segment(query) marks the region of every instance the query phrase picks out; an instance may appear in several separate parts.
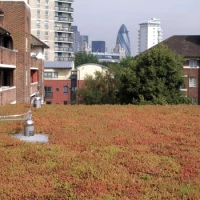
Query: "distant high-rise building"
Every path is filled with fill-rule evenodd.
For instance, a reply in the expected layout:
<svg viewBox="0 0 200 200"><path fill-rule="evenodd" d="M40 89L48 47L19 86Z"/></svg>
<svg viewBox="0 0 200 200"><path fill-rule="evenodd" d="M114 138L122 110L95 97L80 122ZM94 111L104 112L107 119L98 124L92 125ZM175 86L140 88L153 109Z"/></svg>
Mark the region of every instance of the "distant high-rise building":
<svg viewBox="0 0 200 200"><path fill-rule="evenodd" d="M88 43L89 45L89 39L88 35L80 35L80 31L78 31L78 26L72 26L73 32L73 38L74 42L73 43L73 50L74 54L75 54L80 51L83 51L90 52L90 49Z"/></svg>
<svg viewBox="0 0 200 200"><path fill-rule="evenodd" d="M89 39L88 35L81 35L80 38L80 42L79 40L80 46L80 50L86 51L87 48L88 50L89 46Z"/></svg>
<svg viewBox="0 0 200 200"><path fill-rule="evenodd" d="M80 37L80 32L78 30L78 26L72 26L73 34L72 38L73 36L73 44L72 46L73 50L74 55L75 54L79 51L80 43L79 45Z"/></svg>
<svg viewBox="0 0 200 200"><path fill-rule="evenodd" d="M105 53L106 51L106 45L105 41L92 41L92 52L98 52Z"/></svg>
<svg viewBox="0 0 200 200"><path fill-rule="evenodd" d="M121 49L120 48L124 50L125 52L125 56L131 56L131 52L130 41L128 31L125 25L124 24L122 25L121 26L118 32L116 43L115 52L117 49Z"/></svg>
<svg viewBox="0 0 200 200"><path fill-rule="evenodd" d="M37 37L45 43L51 48L45 51L45 60L52 61L68 61L72 60L72 45L73 41L72 37L73 31L71 27L73 20L72 15L74 11L72 7L73 0L64 1L62 0L39 0L35 1L31 0L29 2L31 10L31 31L33 35Z"/></svg>
<svg viewBox="0 0 200 200"><path fill-rule="evenodd" d="M162 40L162 34L161 23L159 19L153 18L152 19L146 22L140 23L140 28L138 32L138 40L139 38L138 45L138 53L140 53L144 51L161 42Z"/></svg>

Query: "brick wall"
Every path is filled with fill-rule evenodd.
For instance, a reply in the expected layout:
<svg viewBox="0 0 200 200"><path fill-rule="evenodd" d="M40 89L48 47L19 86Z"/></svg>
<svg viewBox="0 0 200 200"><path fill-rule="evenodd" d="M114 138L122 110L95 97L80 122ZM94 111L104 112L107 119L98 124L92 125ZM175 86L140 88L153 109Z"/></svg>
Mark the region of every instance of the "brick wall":
<svg viewBox="0 0 200 200"><path fill-rule="evenodd" d="M16 65L16 52L6 48L2 47L0 47L0 64L15 65Z"/></svg>
<svg viewBox="0 0 200 200"><path fill-rule="evenodd" d="M185 79L185 85L187 89L188 90L184 91L184 94L191 98L195 98L197 102L197 104L200 104L200 80L199 82L200 78L200 69L198 68L189 68L189 61L190 60L186 60L184 64L184 67L188 67L188 68L183 68L183 74L187 76ZM196 78L196 87L189 87L189 78L190 78L192 77ZM200 61L198 61L198 66L200 65Z"/></svg>
<svg viewBox="0 0 200 200"><path fill-rule="evenodd" d="M16 99L16 88L14 87L12 88L10 88L6 90L0 91L0 105L3 105L14 102Z"/></svg>
<svg viewBox="0 0 200 200"><path fill-rule="evenodd" d="M64 104L64 101L68 101L66 102L70 103L70 97L71 99L70 95L71 91L72 90L68 89L68 93L64 94L63 91L63 87L67 85L67 82L70 89L71 85L71 80L45 80L45 86L52 87L53 97L54 98L45 98L45 101L51 101L53 105L54 104ZM60 91L57 91L58 90Z"/></svg>
<svg viewBox="0 0 200 200"><path fill-rule="evenodd" d="M30 10L26 3L22 2L17 2L10 1L6 2L0 2L0 8L4 13L4 18L1 25L3 26L11 32L11 36L13 41L13 49L14 49L18 50L16 62L16 69L14 73L15 77L16 93L16 97L17 103L22 102L27 102L27 104L30 100L30 63L31 65L30 56L30 40L31 42L30 21L31 17L30 16Z"/></svg>

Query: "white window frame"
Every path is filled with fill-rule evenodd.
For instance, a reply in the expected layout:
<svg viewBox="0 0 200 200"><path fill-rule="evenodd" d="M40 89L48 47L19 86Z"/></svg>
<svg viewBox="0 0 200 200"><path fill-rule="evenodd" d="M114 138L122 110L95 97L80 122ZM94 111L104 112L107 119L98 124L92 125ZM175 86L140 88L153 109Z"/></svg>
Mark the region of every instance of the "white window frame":
<svg viewBox="0 0 200 200"><path fill-rule="evenodd" d="M197 59L191 59L190 58L189 63L190 68L197 68Z"/></svg>
<svg viewBox="0 0 200 200"><path fill-rule="evenodd" d="M194 77L190 77L189 80L189 87L196 87L197 83L197 79Z"/></svg>

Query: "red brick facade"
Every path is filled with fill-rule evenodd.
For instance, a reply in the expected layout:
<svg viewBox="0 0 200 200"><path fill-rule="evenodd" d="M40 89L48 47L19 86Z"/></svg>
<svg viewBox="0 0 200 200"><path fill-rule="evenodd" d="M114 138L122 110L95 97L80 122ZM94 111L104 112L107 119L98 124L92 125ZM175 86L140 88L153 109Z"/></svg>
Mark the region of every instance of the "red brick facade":
<svg viewBox="0 0 200 200"><path fill-rule="evenodd" d="M5 105L9 103L15 102L16 98L16 87L12 87L7 90L3 92L0 92L0 105Z"/></svg>
<svg viewBox="0 0 200 200"><path fill-rule="evenodd" d="M1 37L0 46L5 46L0 48L0 72L2 75L0 73L0 105L3 105L16 102L17 103L30 103L30 97L34 95L38 88L40 93L40 97L44 97L44 83L43 79L44 65L44 61L40 56L40 59L34 59L30 57L32 48L39 44L41 50L48 47L39 40L34 37L34 42L37 40L36 43L31 43L33 42L33 37L31 34L30 20L31 20L30 8L25 2L21 1L0 1L0 8L1 12L0 17L0 31L2 32ZM14 94L9 91L11 88ZM13 86L15 86L15 90L13 90ZM9 42L7 38L5 37L9 37ZM4 33L7 32L7 35ZM6 45L4 44L6 41Z"/></svg>
<svg viewBox="0 0 200 200"><path fill-rule="evenodd" d="M0 46L0 64L15 65L16 65L16 52L14 51Z"/></svg>
<svg viewBox="0 0 200 200"><path fill-rule="evenodd" d="M198 68L183 68L183 73L185 77L185 90L183 92L185 95L193 99L195 99L196 102L199 106L200 102L200 80L199 82L200 78L200 69ZM189 83L189 79L191 78L195 78L196 80L196 87L190 87ZM186 60L185 65L184 63L184 67L188 67L189 65L189 60ZM198 59L197 66L200 66L200 62Z"/></svg>
<svg viewBox="0 0 200 200"><path fill-rule="evenodd" d="M17 50L18 51L16 60L15 81L14 85L16 85L16 99L17 103L20 102L29 102L30 100L30 69L31 65L30 50L31 46L30 42L31 37L30 20L30 10L28 6L27 6L25 2L19 2L21 1L15 2L12 1L8 2L0 2L0 8L4 13L4 17L1 25L10 31L13 42L13 49Z"/></svg>
<svg viewBox="0 0 200 200"><path fill-rule="evenodd" d="M71 103L70 98L71 100L71 95L70 97L71 91L71 80L45 80L45 87L51 87L51 93L50 98L46 95L45 99L46 103L57 104L64 104L64 102L68 104L69 103ZM68 85L67 93L64 93L63 87L65 86Z"/></svg>

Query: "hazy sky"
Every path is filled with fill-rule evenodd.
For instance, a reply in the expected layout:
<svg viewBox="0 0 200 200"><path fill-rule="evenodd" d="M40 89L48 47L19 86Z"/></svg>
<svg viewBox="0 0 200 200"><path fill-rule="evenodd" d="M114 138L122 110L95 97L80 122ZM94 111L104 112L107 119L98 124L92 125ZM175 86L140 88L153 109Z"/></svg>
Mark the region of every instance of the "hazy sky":
<svg viewBox="0 0 200 200"><path fill-rule="evenodd" d="M137 50L139 23L141 22L150 20L153 16L154 17L162 20L161 21L163 32L163 38L165 39L173 35L200 34L200 0L132 0L74 0L73 6L74 8L74 24L72 25L77 25L82 35L89 35L90 42L94 40L101 40L106 41L107 49L109 53L115 45L118 30L122 24L125 24L129 32L129 36L131 41L131 45L132 55L136 54Z"/></svg>

